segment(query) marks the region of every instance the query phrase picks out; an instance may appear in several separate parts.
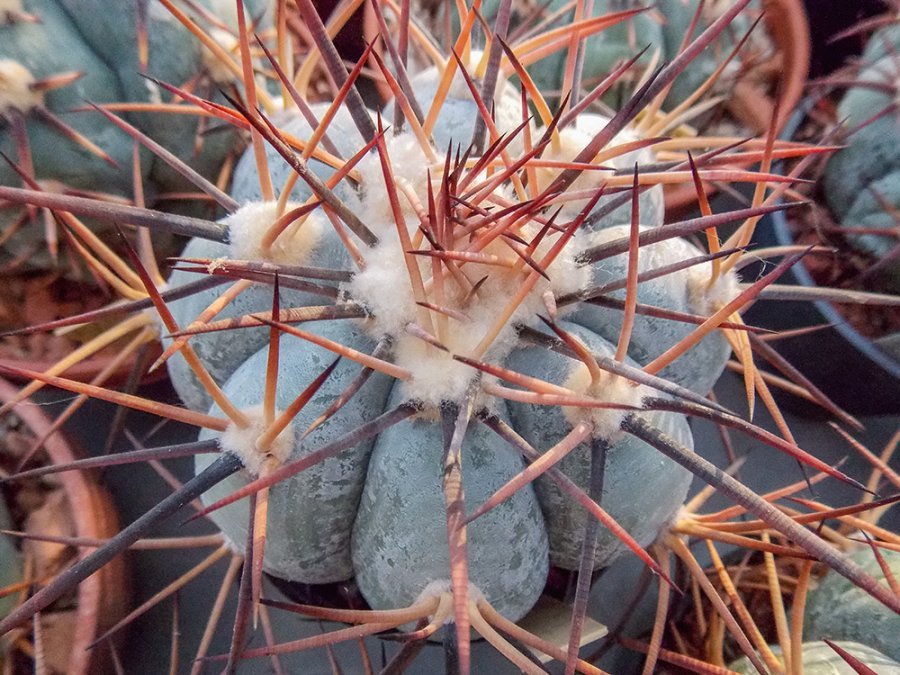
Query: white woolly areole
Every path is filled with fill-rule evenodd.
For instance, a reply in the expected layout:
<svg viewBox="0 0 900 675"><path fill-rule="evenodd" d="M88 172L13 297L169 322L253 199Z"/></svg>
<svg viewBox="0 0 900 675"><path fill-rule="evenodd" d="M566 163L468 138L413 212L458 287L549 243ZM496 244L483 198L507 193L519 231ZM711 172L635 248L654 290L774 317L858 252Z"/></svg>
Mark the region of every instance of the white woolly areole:
<svg viewBox="0 0 900 675"><path fill-rule="evenodd" d="M0 18L5 18L4 15L15 15L24 13L23 4L22 6L21 0L0 0Z"/></svg>
<svg viewBox="0 0 900 675"><path fill-rule="evenodd" d="M579 362L574 364L563 386L580 394L594 398L600 401L641 408L641 401L645 393L643 386L635 386L629 379L604 372L596 384L592 383L590 372L585 364ZM624 435L621 426L622 421L632 411L620 409L586 408L567 406L562 408L564 416L573 426L581 422L589 422L592 426L592 437L603 440L610 444L616 444Z"/></svg>
<svg viewBox="0 0 900 675"><path fill-rule="evenodd" d="M559 144L550 142L542 156L545 160L572 161L610 121L608 117L593 113L583 113L577 117L575 123L559 131ZM635 163L646 164L654 162L654 154L648 147L601 161L599 165L623 170L632 168ZM596 188L611 176L611 171L597 170L583 171L570 187L570 191L581 191ZM558 169L545 167L537 169L537 182L539 190L544 190L562 172ZM638 140L640 136L631 129L625 128L619 132L601 152L608 150L622 144ZM567 202L563 210L564 214L576 214L586 205L587 199Z"/></svg>
<svg viewBox="0 0 900 675"><path fill-rule="evenodd" d="M438 598L446 594L453 595L452 582L448 579L430 581L417 597L413 604L416 604L424 600ZM477 604L484 600L485 596L478 586L470 581L468 584L468 594L470 602ZM444 625L454 624L455 620L452 614L445 620Z"/></svg>
<svg viewBox="0 0 900 675"><path fill-rule="evenodd" d="M278 264L302 264L316 246L323 234L324 226L318 213L310 213L304 222L296 221L280 234L269 251L265 253L262 248L263 237L277 219L277 204L274 200L267 202L251 202L244 205L234 213L220 221L228 227L230 257L239 260L262 260ZM290 201L286 207L285 214L301 205Z"/></svg>
<svg viewBox="0 0 900 675"><path fill-rule="evenodd" d="M418 197L419 201L427 208L427 173L429 166L422 148L414 134L410 132L405 132L395 135L389 134L385 140L398 200L405 218L410 224L418 222L415 212L400 186L405 186ZM361 196L365 220L375 234L380 237L393 231L396 227L380 158L377 152L370 152L358 163L356 168L360 176Z"/></svg>
<svg viewBox="0 0 900 675"><path fill-rule="evenodd" d="M234 74L219 57L207 48L203 47L201 56L203 65L210 77L217 83L231 83L235 78ZM230 32L214 26L209 32L210 37L230 55L234 55L238 52L239 44L238 38Z"/></svg>
<svg viewBox="0 0 900 675"><path fill-rule="evenodd" d="M720 275L714 282L710 283L712 276L712 262L686 269L687 286L689 293L689 300L691 307L695 313L708 316L716 312L736 297L740 293L739 280L736 274L732 271Z"/></svg>
<svg viewBox="0 0 900 675"><path fill-rule="evenodd" d="M294 437L292 425L288 425L274 440L268 449L262 451L258 446L258 440L267 429L268 425L265 420L262 406L258 405L240 411L246 416L249 425L241 429L234 422L230 423L218 440L221 451L236 455L242 462L246 471L254 476L258 476L265 463L270 460L275 460L279 465L287 460L294 448Z"/></svg>
<svg viewBox="0 0 900 675"><path fill-rule="evenodd" d="M43 92L33 90L31 86L35 82L35 78L28 69L16 60L8 59L0 59L0 111L12 108L25 112L43 104Z"/></svg>
<svg viewBox="0 0 900 675"><path fill-rule="evenodd" d="M409 397L431 405L438 405L444 401L462 401L476 372L472 367L453 359L452 355L469 356L504 313L532 270L527 265L514 272L507 268L478 263L467 263L464 268L469 279L475 281L487 276L475 296L466 304L466 293L446 275L444 305L463 313L468 320L447 319L447 329L440 340L448 351L443 351L410 334L406 325L413 323L425 329L425 320L437 325L438 315L416 305L407 267L395 225L380 227L381 244L365 252L366 266L346 287L353 299L365 304L374 317L366 322L367 331L377 340L386 333L394 338L394 363L412 372L412 378L403 385ZM542 296L546 291L558 296L579 290L590 282L590 269L575 263L577 248L571 241L546 270L550 282L541 277L505 323L482 360L498 363L517 346L517 324L534 325L539 323L538 315L548 313ZM482 252L515 259L515 254L499 240L487 246ZM431 277L432 269L430 258L411 256L426 283ZM538 261L545 256L560 234L546 236L532 258ZM522 230L526 239L537 233L538 225L530 224Z"/></svg>

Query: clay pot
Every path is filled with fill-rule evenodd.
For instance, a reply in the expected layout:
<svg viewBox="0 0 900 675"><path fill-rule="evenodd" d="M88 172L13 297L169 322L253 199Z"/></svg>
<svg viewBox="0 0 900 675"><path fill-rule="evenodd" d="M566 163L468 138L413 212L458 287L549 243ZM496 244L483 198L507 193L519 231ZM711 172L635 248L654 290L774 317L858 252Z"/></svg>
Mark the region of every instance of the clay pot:
<svg viewBox="0 0 900 675"><path fill-rule="evenodd" d="M77 615L68 666L65 671L70 675L86 675L107 672L110 668L109 651L103 647L88 650L88 646L107 629L123 616L129 602L125 562L122 557L117 557L99 571L82 582L77 591ZM67 499L76 537L98 538L102 539L110 537L119 531L119 521L111 497L90 472L72 471L57 474ZM30 404L27 400L15 408L15 415L38 436L42 436L52 423L38 406ZM50 436L45 443L46 451L54 465L71 462L80 456L58 431ZM5 403L17 393L17 388L0 377L0 402ZM81 549L88 552L94 549Z"/></svg>

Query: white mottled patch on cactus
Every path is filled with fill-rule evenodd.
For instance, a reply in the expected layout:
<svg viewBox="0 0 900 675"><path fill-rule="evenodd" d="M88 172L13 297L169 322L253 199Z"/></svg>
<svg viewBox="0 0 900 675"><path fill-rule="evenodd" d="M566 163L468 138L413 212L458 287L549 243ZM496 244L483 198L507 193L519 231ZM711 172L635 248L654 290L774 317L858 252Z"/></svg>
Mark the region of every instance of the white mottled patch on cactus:
<svg viewBox="0 0 900 675"><path fill-rule="evenodd" d="M235 79L234 75L227 65L215 54L210 50L204 47L202 51L202 62L210 77L217 83L227 83L231 82ZM209 32L210 37L227 52L232 55L237 54L239 47L239 43L237 37L231 33L220 28L213 27Z"/></svg>
<svg viewBox="0 0 900 675"><path fill-rule="evenodd" d="M259 447L259 440L268 428L261 405L241 410L250 424L242 428L231 422L219 439L219 445L222 451L236 455L242 462L246 471L255 476L259 475L265 464L271 460L280 465L289 457L293 449L294 441L293 427L289 425L265 448Z"/></svg>
<svg viewBox="0 0 900 675"><path fill-rule="evenodd" d="M589 369L582 362L573 362L572 368L563 386L580 394L594 398L600 401L620 404L640 409L645 389L641 386L633 386L632 382L624 378L604 372L597 383L592 383ZM567 406L562 408L563 413L573 426L581 422L589 422L592 426L592 437L606 441L611 445L625 437L620 424L631 411L623 409L596 409Z"/></svg>
<svg viewBox="0 0 900 675"><path fill-rule="evenodd" d="M148 102L155 104L161 104L162 102L161 88L154 82L149 79L144 79L144 85L148 93Z"/></svg>
<svg viewBox="0 0 900 675"><path fill-rule="evenodd" d="M0 59L0 111L12 108L25 112L43 104L43 96L41 92L32 88L35 79L31 72L18 61L10 59Z"/></svg>
<svg viewBox="0 0 900 675"><path fill-rule="evenodd" d="M12 21L12 17L18 16L24 13L23 5L22 5L21 0L0 0L0 24Z"/></svg>
<svg viewBox="0 0 900 675"><path fill-rule="evenodd" d="M269 251L264 251L262 245L264 236L277 219L277 202L252 202L244 205L237 211L221 221L228 228L231 258L241 260L264 260L273 263L295 265L303 263L321 239L325 226L321 221L322 216L314 212L303 221L296 221L277 237ZM297 208L301 204L288 202L285 213Z"/></svg>

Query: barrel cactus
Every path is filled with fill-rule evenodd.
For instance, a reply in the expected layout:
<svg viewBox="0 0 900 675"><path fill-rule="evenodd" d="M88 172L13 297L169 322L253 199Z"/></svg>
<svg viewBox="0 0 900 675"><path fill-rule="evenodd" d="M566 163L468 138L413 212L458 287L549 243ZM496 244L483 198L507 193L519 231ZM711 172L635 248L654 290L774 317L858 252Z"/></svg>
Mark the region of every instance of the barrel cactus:
<svg viewBox="0 0 900 675"><path fill-rule="evenodd" d="M900 291L900 262L896 253L898 242L896 235L897 213L900 202L900 144L897 140L900 123L896 102L900 86L897 76L898 66L897 50L900 46L896 26L888 24L872 35L853 85L849 87L838 104L838 118L845 122L850 133L846 146L836 153L827 164L823 178L826 200L838 224L847 229L847 237L853 247L884 263L879 263L886 290ZM857 229L870 230L861 233Z"/></svg>
<svg viewBox="0 0 900 675"><path fill-rule="evenodd" d="M398 55L390 67L371 49L349 75L308 0L296 3L338 92L330 104L308 103L296 89L284 98L297 104L270 116L252 105L255 81L213 114L252 129L253 146L236 166L230 197L237 205L221 222L157 215L166 226L193 235L165 292L185 287L198 272L231 282L166 301L135 262L166 332L164 360L184 408L75 384L65 378L29 373L35 379L199 425L199 441L174 452L195 455L195 475L181 489L29 599L0 626L10 628L141 537L148 528L197 496L221 531L223 547L246 562L228 669L240 658L274 655L393 628L410 631L400 639L431 637L447 622L465 673L472 627L525 672L540 670L497 632L497 627L542 652L592 673L597 669L576 659L591 574L632 553L670 585L669 575L645 549L673 525L695 474L893 608L897 600L855 564L694 452L687 414L703 416L747 432L841 479L843 474L705 398L734 349L755 383L739 309L775 276L742 287L731 264L716 264L737 250L720 251L716 225L766 213L759 201L735 214L709 214L701 182L723 177L692 158L670 167L696 188L706 216L665 225L654 146L664 139L644 138L633 122L648 99L664 95L667 85L746 8L749 0L734 3L635 100L613 116L569 109L554 115L536 89L503 79L484 98L477 92L506 66L515 69L515 54L469 49L479 3L467 11L454 58L435 58L432 41L417 37L435 68L407 74ZM245 649L243 632L251 614L264 617L263 572L284 582L356 584L371 611L294 606L308 615L363 624L329 636ZM578 601L567 650L516 627L543 592L551 567L578 572ZM369 109L351 81L367 64L377 68L396 96L387 109ZM733 170L728 181L780 182L779 176ZM680 236L704 231L714 253L706 253ZM28 203L30 192L2 192Z"/></svg>
<svg viewBox="0 0 900 675"><path fill-rule="evenodd" d="M819 585L810 592L807 605L804 635L808 640L830 639L863 642L896 660L900 657L900 649L892 637L900 627L900 615L882 610L878 603L869 603L865 594L859 594L856 588L843 584L839 579L827 574ZM862 549L853 555L854 559L874 575L882 575L882 570L879 561L869 549ZM886 550L881 553L891 574L895 576L900 572L900 552Z"/></svg>
<svg viewBox="0 0 900 675"><path fill-rule="evenodd" d="M802 664L803 672L812 675L853 675L860 672L871 672L888 675L900 674L900 664L875 649L860 643L846 641L835 642L833 646L823 642L806 642L802 644ZM729 665L730 669L744 675L757 672L745 657ZM780 650L775 646L773 650L780 654ZM844 651L843 656L838 650Z"/></svg>
<svg viewBox="0 0 900 675"><path fill-rule="evenodd" d="M522 343L515 333L526 326L549 333L537 316L545 312L542 296L561 297L592 286L592 268L576 262L580 251L598 242L586 229L539 272L501 242L491 242L463 268L466 280L460 288L450 278L429 280L434 256L412 258L413 276L421 276L424 294L418 300L403 255L421 222L414 206L429 203L429 188L442 201L458 197L427 177L434 165L411 132L389 136L380 152L361 159L356 190L344 190L380 242L362 250L362 268L342 288L344 303L364 309L366 318L311 323L309 341L285 338L281 349L276 408L285 409L313 375L329 363L329 350L371 353L380 340L392 345L392 365L370 379L339 412L306 436L304 432L325 410L311 405L294 418L294 436L279 463L300 459L314 447L329 445L354 428L402 405L414 406L415 416L293 478L273 485L269 501L265 570L282 578L307 583L337 582L354 576L369 604L378 609L409 605L425 591L450 587L450 560L433 552L447 535L442 505L442 415L471 406L512 426L529 444L542 449L570 442L577 414L543 410L543 401L506 402L506 396L478 392L481 360L565 388L572 397L585 396L639 408L641 392L610 375L593 375L577 360ZM547 479L539 479L535 495L528 486L468 527L468 563L471 582L504 616L517 621L531 608L544 586L549 562L577 570L584 512ZM682 503L691 475L637 439L625 439L616 429L621 412L586 413L578 428L579 442L594 437L588 430L603 427L594 440L608 445L604 496L611 516L630 529L640 545L649 544ZM264 393L264 370L270 347L266 327L196 336L191 342L221 381L225 396L242 410L259 409ZM522 470L522 463L502 439L474 421L460 449L467 504L481 504ZM244 237L259 237L276 219L275 205L250 201L228 219L230 247L191 242L184 257L243 259L245 251L262 249ZM314 214L295 235L290 262L321 268L350 270L353 263L328 224ZM352 383L360 367L342 362L319 389L315 401L334 401ZM593 352L614 359L615 348L593 330L560 320L556 326ZM233 542L246 538L247 508L242 502L212 516ZM178 324L187 326L216 295L213 291L172 303ZM590 473L590 450L585 444L559 468L584 488ZM683 416L672 413L653 413L653 422L689 448L692 440ZM272 303L271 292L260 287L227 310L241 316L265 311ZM593 567L605 566L628 549L611 533L598 547ZM173 361L170 373L187 402L199 399L196 379ZM222 446L246 458L255 446L236 428L223 435ZM334 136L340 139L349 158L364 145L355 128L336 126ZM322 304L321 296L285 289L280 300L294 307ZM206 498L213 500L234 491L243 481L236 477L217 486ZM410 201L392 214L390 191L402 185ZM464 362L493 331L500 334L475 363ZM241 172L256 170L249 155L239 164L235 185L252 185ZM526 241L535 239L543 226L525 221L517 230ZM649 481L657 487L645 493L652 503L624 499ZM447 223L445 251L468 223ZM628 268L621 256L609 260L609 280ZM311 197L311 188L302 184L290 196L298 205ZM530 254L536 261L552 254L549 241ZM635 327L634 335L654 332L652 317ZM297 135L305 121L296 117L284 127ZM380 159L390 157L390 182L386 182ZM674 307L679 301L662 296L651 303ZM690 248L677 248L666 261L679 260ZM716 370L721 373L727 354L720 349ZM447 120L446 127L461 128L467 120ZM529 283L534 288L520 300L515 296ZM573 307L559 309L559 320L572 313ZM486 198L507 199L499 188ZM511 306L512 315L498 326L497 321ZM198 457L198 471L213 459ZM279 169L271 170L275 184L281 184ZM472 284L487 276L471 298ZM398 233L397 216L408 234ZM262 257L275 265L285 259ZM218 405L209 414L222 415Z"/></svg>

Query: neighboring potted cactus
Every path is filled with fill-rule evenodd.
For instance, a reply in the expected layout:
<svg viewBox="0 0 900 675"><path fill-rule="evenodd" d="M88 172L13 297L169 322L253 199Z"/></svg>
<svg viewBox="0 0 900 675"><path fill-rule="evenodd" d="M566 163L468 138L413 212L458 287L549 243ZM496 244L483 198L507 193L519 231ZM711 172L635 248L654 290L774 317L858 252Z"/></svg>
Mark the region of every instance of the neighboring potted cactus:
<svg viewBox="0 0 900 675"><path fill-rule="evenodd" d="M900 90L898 50L900 43L895 16L885 16L878 23L885 24L873 33L859 61L821 82L821 86L842 88L834 108L829 97L818 98L806 107L807 116L799 115L788 130L796 139L819 133L823 124L845 123L846 139L839 135L834 139L843 145L826 163L812 194L817 204L794 213L774 215L771 227L758 229L759 245L821 244L834 249L834 254L813 256L790 272L796 283L809 288L808 297L815 297L814 286L847 289L847 298L860 291L891 296L873 301L874 308L867 311L864 305L830 304L829 299L841 304L840 292L822 293L822 301L768 304L750 317L771 328L786 329L825 324L832 325L810 335L786 339L778 345L779 350L840 404L852 412L889 413L900 411L900 223L900 118L895 97ZM822 358L835 362L835 367L828 372L818 367Z"/></svg>
<svg viewBox="0 0 900 675"><path fill-rule="evenodd" d="M825 578L809 593L804 624L804 637L808 640L830 639L863 642L896 660L900 658L900 647L892 637L900 628L900 615L884 611L875 603L871 603L854 587L844 584L832 575L826 574ZM855 560L876 575L883 574L879 559L875 557L870 549L864 547L853 555ZM880 554L895 579L900 572L900 552L887 549Z"/></svg>
<svg viewBox="0 0 900 675"><path fill-rule="evenodd" d="M832 643L820 642L803 642L802 647L802 657L801 661L803 672L809 675L856 675L860 673L876 673L880 675L897 675L900 671L900 664L876 650L863 644L845 641ZM746 657L729 665L730 669L742 675L749 675L757 671ZM777 646L772 649L777 655L782 653Z"/></svg>
<svg viewBox="0 0 900 675"><path fill-rule="evenodd" d="M241 70L236 63L236 17L233 3L205 0L185 8L187 27L159 3L134 0L113 3L58 0L29 0L14 4L0 18L0 146L7 159L0 163L0 182L60 194L93 194L112 203L160 203L170 210L183 211L194 201L202 206L192 212L215 213L216 205L185 177L198 172L216 182L228 177L219 175L238 146L238 130L209 128L209 119L196 114L196 109L163 87L181 87L207 97L216 97L218 88L231 86ZM11 288L8 297L41 295L42 314L50 320L71 312L72 297L135 298L135 278L116 285L122 267L116 259L116 236L109 222L90 217L74 222L71 216L54 216L49 209L27 208L0 200L0 273ZM70 353L96 336L75 331L45 341L24 335L2 341L2 360L43 371L56 361L54 347L62 344ZM69 374L89 380L104 372L117 355L108 350L78 364ZM175 252L180 244L168 233L156 232L154 244L158 258ZM248 3L260 30L270 18L263 3ZM23 328L21 311L4 316L4 332ZM174 154L174 160L140 147L148 138ZM134 362L133 357L120 363L112 378L125 381ZM126 133L124 121L112 125L107 117L117 109L136 125ZM153 254L147 232L135 237L146 259ZM82 310L94 309L98 303L87 300ZM105 115L90 106L104 104ZM206 42L194 38L196 31Z"/></svg>
<svg viewBox="0 0 900 675"><path fill-rule="evenodd" d="M398 55L391 70L371 51L348 74L309 0L300 0L299 9L337 90L332 105L313 104L284 77L288 109L270 117L255 108L252 76L226 108L202 103L211 114L252 131L253 145L235 170L231 214L217 223L136 209L127 213L142 224L157 222L194 236L168 284L178 290L191 275L225 276L232 284L167 302L136 254L130 258L167 333L164 358L186 408L18 368L18 375L198 426L201 439L184 447L138 450L108 462L195 455L196 475L115 537L53 580L0 623L5 631L41 610L198 496L221 531L219 557L232 552L231 580L244 562L230 652L215 656L231 673L241 658L272 656L398 628L407 641L442 633L462 672L470 672L471 627L526 673L543 670L497 630L575 669L597 673L596 667L577 659L592 573L631 553L671 585L665 566L643 549L659 537L679 550L685 545L673 533L693 473L798 547L789 552L819 558L896 612L900 604L890 591L834 547L693 451L688 414L738 429L840 480L856 482L797 447L787 430L780 439L705 398L734 350L746 377L751 409L757 391L774 416L766 383L754 367L740 310L790 265L790 259L756 283L741 285L734 271L740 249L718 250L717 225L757 218L772 209L758 204L727 214L710 214L701 183L710 180L784 183L780 176L687 162L671 171L653 171L655 139L634 131L633 120L749 3L736 1L638 97L611 117L568 107L555 115L518 66L516 50L469 50L479 4L466 11L455 60L435 55L432 40L405 26L436 67L408 74ZM288 583L356 585L372 610L287 605L301 614L359 624L322 636L276 644L267 625L263 571ZM572 620L564 645L517 627L544 590L551 565L578 573ZM664 224L660 184L680 181L693 185L705 216ZM376 68L395 94L393 111L368 111L352 81L367 66ZM501 80L482 102L477 91L504 66L518 72L526 91ZM0 194L21 204L50 204L40 192L0 188ZM247 647L246 632L259 616L268 645ZM93 209L88 201L54 201L57 209L79 213ZM710 255L680 237L703 232L714 251ZM810 148L777 146L780 153L806 155ZM249 35L240 35L241 57L248 57ZM467 145L484 124L484 143Z"/></svg>

